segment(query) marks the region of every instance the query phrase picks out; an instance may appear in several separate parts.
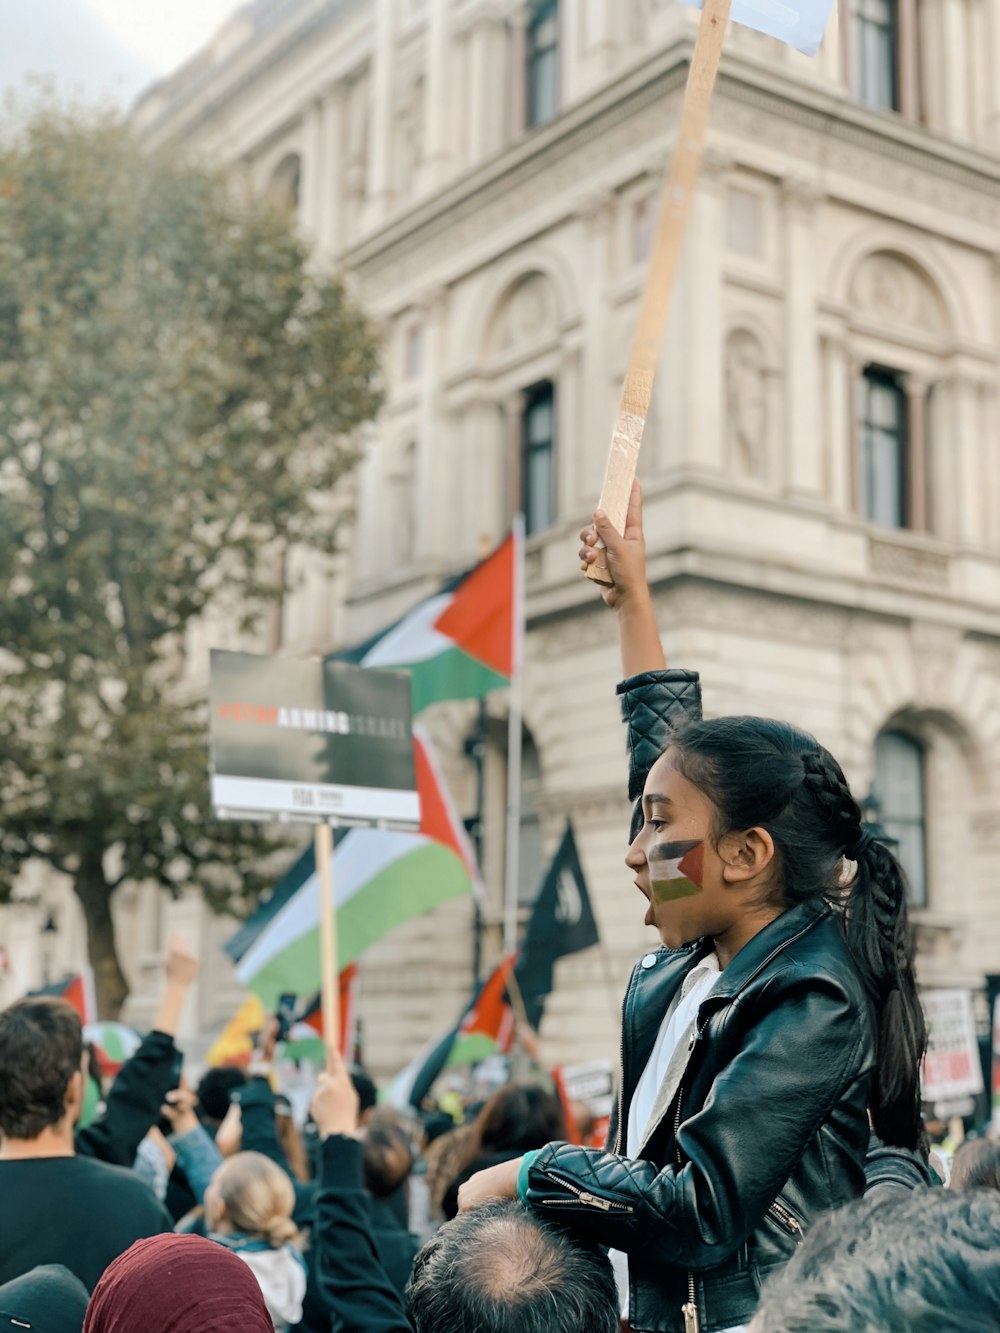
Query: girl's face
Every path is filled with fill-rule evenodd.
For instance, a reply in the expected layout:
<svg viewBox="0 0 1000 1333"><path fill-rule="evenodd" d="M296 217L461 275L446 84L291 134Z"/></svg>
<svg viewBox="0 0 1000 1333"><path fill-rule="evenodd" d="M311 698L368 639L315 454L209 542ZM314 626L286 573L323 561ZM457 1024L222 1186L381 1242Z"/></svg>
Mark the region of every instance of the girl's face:
<svg viewBox="0 0 1000 1333"><path fill-rule="evenodd" d="M645 923L656 928L665 947L678 948L707 935L717 938L742 937L742 925L747 915L749 882L757 879L752 854L741 835L729 835L716 845L713 833L714 807L708 797L684 777L677 768L670 749L652 766L646 781L642 803L644 822L626 856L626 863L634 873L636 885L648 901Z"/></svg>

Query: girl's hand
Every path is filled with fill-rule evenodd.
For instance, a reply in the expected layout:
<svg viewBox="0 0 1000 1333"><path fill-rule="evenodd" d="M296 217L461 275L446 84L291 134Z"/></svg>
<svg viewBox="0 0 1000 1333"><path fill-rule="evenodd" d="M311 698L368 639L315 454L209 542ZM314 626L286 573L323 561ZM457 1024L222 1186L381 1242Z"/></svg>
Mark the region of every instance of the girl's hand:
<svg viewBox="0 0 1000 1333"><path fill-rule="evenodd" d="M517 1181L521 1163L521 1157L511 1161L502 1163L477 1173L459 1188L458 1197L459 1211L468 1211L489 1201L499 1199L512 1199L517 1197Z"/></svg>
<svg viewBox="0 0 1000 1333"><path fill-rule="evenodd" d="M594 512L594 525L581 531L581 548L579 554L583 573L597 558L598 538L604 543L609 571L614 581L610 588L599 585L602 597L606 604L617 610L630 602L647 596L645 544L642 522L642 500L640 483L635 479L631 491L624 534L619 534L605 514L600 511Z"/></svg>

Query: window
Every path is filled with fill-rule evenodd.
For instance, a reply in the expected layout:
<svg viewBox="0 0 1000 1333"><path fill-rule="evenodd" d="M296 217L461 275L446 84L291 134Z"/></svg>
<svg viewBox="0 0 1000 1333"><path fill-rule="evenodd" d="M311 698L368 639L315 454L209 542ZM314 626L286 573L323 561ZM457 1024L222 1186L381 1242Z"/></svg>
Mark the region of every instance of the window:
<svg viewBox="0 0 1000 1333"><path fill-rule="evenodd" d="M863 516L870 522L889 528L903 528L909 525L907 498L907 435L906 398L901 376L896 372L868 366L860 379L861 508Z"/></svg>
<svg viewBox="0 0 1000 1333"><path fill-rule="evenodd" d="M558 46L559 24L557 0L542 0L533 7L527 33L527 124L529 128L546 124L555 119L558 111Z"/></svg>
<svg viewBox="0 0 1000 1333"><path fill-rule="evenodd" d="M547 530L555 520L554 441L555 431L555 397L553 384L547 381L536 385L526 391L522 419L522 488L521 501L527 535Z"/></svg>
<svg viewBox="0 0 1000 1333"><path fill-rule="evenodd" d="M875 782L874 791L879 807L878 818L886 833L898 843L895 853L906 874L910 891L910 903L914 906L927 906L925 765L923 748L908 735L888 730L878 736L875 746Z"/></svg>
<svg viewBox="0 0 1000 1333"><path fill-rule="evenodd" d="M859 101L876 109L899 110L897 61L898 39L897 0L854 0L852 35L852 71L854 92Z"/></svg>
<svg viewBox="0 0 1000 1333"><path fill-rule="evenodd" d="M416 518L417 446L412 440L402 448L397 457L395 470L388 477L388 511L389 527L387 547L392 571L402 573L414 556L416 540L415 522Z"/></svg>

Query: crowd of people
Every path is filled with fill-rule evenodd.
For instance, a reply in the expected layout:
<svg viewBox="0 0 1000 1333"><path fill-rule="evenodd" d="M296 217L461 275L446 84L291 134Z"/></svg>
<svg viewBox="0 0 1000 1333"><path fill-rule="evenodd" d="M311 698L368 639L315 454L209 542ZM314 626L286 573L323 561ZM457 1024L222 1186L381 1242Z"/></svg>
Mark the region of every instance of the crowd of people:
<svg viewBox="0 0 1000 1333"><path fill-rule="evenodd" d="M277 1023L267 1025L249 1069L210 1069L192 1089L175 1039L182 1005L199 963L178 940L168 950L162 999L149 1034L101 1095L98 1115L84 1114L93 1077L77 1014L63 1000L29 996L0 1013L0 1326L58 1333L524 1333L866 1333L975 1333L1000 1327L1000 1147L985 1136L963 1144L947 1172L929 1154L918 1079L926 1032L916 987L904 878L889 850L872 836L835 758L794 726L755 717L703 719L697 673L667 668L645 578L640 496L635 489L623 537L599 513L582 538L584 566L602 539L615 583L603 595L618 617L625 681L618 687L628 732L633 823L625 860L662 947L643 956L628 982L623 1008L620 1089L606 1145L587 1146L569 1129L562 1100L540 1070L506 1085L456 1119L429 1105L406 1114L377 1102L373 1083L332 1049L301 1124L276 1074Z"/></svg>

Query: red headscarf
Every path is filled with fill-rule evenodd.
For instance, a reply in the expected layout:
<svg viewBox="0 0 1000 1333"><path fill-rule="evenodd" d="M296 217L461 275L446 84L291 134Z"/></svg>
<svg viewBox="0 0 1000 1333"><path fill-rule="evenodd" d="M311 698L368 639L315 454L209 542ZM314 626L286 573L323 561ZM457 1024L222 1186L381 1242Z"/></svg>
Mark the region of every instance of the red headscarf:
<svg viewBox="0 0 1000 1333"><path fill-rule="evenodd" d="M199 1236L164 1234L138 1241L109 1266L93 1291L82 1333L203 1333L275 1333L258 1282L247 1265L222 1246Z"/></svg>

